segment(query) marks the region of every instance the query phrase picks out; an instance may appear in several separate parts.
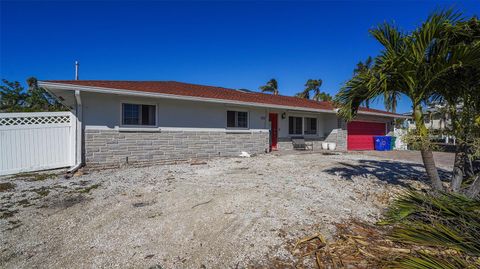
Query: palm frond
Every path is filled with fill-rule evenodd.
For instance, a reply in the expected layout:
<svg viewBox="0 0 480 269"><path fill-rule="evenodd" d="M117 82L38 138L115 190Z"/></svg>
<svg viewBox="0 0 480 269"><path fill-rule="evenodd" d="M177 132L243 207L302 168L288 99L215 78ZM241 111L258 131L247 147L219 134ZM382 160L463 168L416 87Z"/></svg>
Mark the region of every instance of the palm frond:
<svg viewBox="0 0 480 269"><path fill-rule="evenodd" d="M274 94L274 95L278 95L279 93L278 88L278 84L277 80L272 78L264 85L259 87L262 92L270 92Z"/></svg>
<svg viewBox="0 0 480 269"><path fill-rule="evenodd" d="M389 268L410 269L461 269L476 268L476 266L470 262L455 256L441 257L436 257L432 255L428 254L420 254L417 256L410 256L393 263Z"/></svg>
<svg viewBox="0 0 480 269"><path fill-rule="evenodd" d="M447 248L456 250L471 255L480 256L480 201L458 194L446 193L432 194L410 191L396 200L386 214L386 218L381 224L392 224L395 226L390 237L394 240L419 245Z"/></svg>
<svg viewBox="0 0 480 269"><path fill-rule="evenodd" d="M382 45L384 46L386 51L400 51L404 44L404 34L399 31L397 27L388 23L384 23L375 28L370 30L370 34Z"/></svg>

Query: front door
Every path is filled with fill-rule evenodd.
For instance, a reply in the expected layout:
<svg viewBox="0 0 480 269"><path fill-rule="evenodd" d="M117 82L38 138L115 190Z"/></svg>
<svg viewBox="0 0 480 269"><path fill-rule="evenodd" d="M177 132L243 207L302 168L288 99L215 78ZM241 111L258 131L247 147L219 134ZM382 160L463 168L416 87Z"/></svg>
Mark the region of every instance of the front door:
<svg viewBox="0 0 480 269"><path fill-rule="evenodd" d="M277 150L278 134L278 114L276 113L269 113L270 131L270 142L271 150Z"/></svg>

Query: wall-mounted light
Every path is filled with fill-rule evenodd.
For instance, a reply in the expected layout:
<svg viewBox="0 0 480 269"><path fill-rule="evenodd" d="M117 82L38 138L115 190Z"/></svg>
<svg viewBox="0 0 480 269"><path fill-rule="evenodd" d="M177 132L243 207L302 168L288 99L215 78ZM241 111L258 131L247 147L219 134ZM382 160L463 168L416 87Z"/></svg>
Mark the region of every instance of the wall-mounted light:
<svg viewBox="0 0 480 269"><path fill-rule="evenodd" d="M286 114L284 111L281 115L281 118L284 119L286 118Z"/></svg>

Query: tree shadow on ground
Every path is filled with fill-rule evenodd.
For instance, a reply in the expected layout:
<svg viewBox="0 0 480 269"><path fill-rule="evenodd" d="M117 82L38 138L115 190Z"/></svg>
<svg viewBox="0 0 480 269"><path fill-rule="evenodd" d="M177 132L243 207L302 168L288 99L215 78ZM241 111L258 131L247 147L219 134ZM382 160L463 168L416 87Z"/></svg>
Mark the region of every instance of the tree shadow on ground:
<svg viewBox="0 0 480 269"><path fill-rule="evenodd" d="M423 165L419 164L390 161L364 160L359 160L358 163L354 163L338 162L339 166L337 166L324 170L324 172L334 175L336 175L348 180L352 180L355 177L375 177L380 180L388 183L408 187L408 184L402 181L406 179L422 181L427 183L428 179ZM448 178L450 174L449 171L439 168L438 169L439 175L444 180Z"/></svg>

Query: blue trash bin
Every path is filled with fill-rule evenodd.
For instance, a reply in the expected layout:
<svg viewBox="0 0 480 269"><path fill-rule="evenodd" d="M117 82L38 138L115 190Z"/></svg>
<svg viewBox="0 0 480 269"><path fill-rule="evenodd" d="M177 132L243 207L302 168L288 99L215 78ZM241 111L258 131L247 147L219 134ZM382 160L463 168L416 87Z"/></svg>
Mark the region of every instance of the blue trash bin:
<svg viewBox="0 0 480 269"><path fill-rule="evenodd" d="M385 136L386 141L386 145L384 150L386 151L390 151L391 150L391 146L392 138L391 136Z"/></svg>
<svg viewBox="0 0 480 269"><path fill-rule="evenodd" d="M379 151L383 151L387 150L387 146L389 146L387 137L385 136L374 136L374 146L375 150Z"/></svg>

